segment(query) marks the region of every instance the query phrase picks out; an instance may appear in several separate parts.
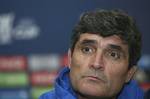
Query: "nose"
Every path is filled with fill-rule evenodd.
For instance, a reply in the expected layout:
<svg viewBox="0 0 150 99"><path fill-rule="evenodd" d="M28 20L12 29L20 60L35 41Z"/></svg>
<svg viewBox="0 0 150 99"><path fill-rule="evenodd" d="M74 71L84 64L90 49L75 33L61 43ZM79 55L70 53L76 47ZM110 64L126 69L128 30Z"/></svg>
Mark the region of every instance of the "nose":
<svg viewBox="0 0 150 99"><path fill-rule="evenodd" d="M94 53L96 54L94 55L92 60L91 67L95 69L99 69L104 70L104 61L102 52L96 52L98 53Z"/></svg>

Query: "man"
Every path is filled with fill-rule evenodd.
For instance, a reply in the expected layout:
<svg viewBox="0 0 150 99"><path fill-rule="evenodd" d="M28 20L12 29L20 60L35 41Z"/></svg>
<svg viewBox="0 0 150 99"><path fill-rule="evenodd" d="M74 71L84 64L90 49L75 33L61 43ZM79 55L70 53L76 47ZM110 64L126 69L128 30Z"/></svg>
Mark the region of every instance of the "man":
<svg viewBox="0 0 150 99"><path fill-rule="evenodd" d="M140 57L141 45L141 35L133 19L124 12L119 10L97 10L95 11L87 12L83 14L80 18L79 23L75 26L71 40L71 46L68 52L69 62L69 66L63 69L56 80L55 86L53 90L42 95L39 99L143 99L143 92L137 84L132 78L137 68L137 63Z"/></svg>

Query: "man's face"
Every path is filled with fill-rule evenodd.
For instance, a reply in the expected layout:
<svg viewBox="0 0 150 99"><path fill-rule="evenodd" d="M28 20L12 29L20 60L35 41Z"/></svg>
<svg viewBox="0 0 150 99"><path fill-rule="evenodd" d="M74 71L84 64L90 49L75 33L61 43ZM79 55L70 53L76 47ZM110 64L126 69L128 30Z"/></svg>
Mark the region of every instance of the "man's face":
<svg viewBox="0 0 150 99"><path fill-rule="evenodd" d="M95 34L85 33L86 34L81 34L81 35L75 46L74 51L69 53L69 59L70 73L70 77L73 88L76 92L80 94L79 98L83 96L94 97L104 97L102 98L110 97L113 99L115 99L115 97L120 91L124 84L130 80L134 73L135 69L135 68L128 69L129 62L128 60L129 58L128 45L120 39L120 37L115 35L111 36L105 38Z"/></svg>

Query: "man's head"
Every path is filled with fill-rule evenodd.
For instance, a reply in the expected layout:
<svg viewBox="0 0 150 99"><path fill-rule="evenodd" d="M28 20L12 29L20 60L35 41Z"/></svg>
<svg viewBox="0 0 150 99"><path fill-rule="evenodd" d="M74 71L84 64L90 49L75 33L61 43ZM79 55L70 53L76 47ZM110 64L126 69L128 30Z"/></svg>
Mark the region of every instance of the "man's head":
<svg viewBox="0 0 150 99"><path fill-rule="evenodd" d="M141 37L140 33L137 28L133 19L123 12L121 11L117 11L113 10L109 11L105 10L97 10L99 11L88 12L83 14L81 17L79 22L74 29L71 41L71 47L69 53L69 57L70 77L73 88L77 93L79 96L79 98L92 99L92 98L97 99L101 98L108 99L115 99L116 97L123 87L123 85L129 81L132 77L134 73L136 70L136 66L135 66L140 57L141 43Z"/></svg>
<svg viewBox="0 0 150 99"><path fill-rule="evenodd" d="M125 41L128 44L129 48L129 67L130 67L137 64L138 60L140 59L141 53L141 35L136 25L135 20L131 17L127 15L128 14L120 10L110 10L112 11L104 10L95 10L97 11L83 13L80 18L79 22L75 27L73 30L73 34L71 38L71 42L70 46L72 53L73 51L77 41L79 40L81 34L88 33L86 32L99 35L105 37L113 35L117 35L121 37L121 39Z"/></svg>

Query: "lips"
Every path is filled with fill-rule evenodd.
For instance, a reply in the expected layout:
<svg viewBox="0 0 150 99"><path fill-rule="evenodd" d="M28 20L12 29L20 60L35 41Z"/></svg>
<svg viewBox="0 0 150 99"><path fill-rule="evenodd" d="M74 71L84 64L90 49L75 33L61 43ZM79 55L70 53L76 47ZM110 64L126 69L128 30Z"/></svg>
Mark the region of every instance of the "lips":
<svg viewBox="0 0 150 99"><path fill-rule="evenodd" d="M94 76L87 76L87 78L96 79L96 80L100 80L98 77Z"/></svg>
<svg viewBox="0 0 150 99"><path fill-rule="evenodd" d="M83 77L89 80L96 81L100 81L105 82L105 80L100 78L101 77L93 76L85 76Z"/></svg>

